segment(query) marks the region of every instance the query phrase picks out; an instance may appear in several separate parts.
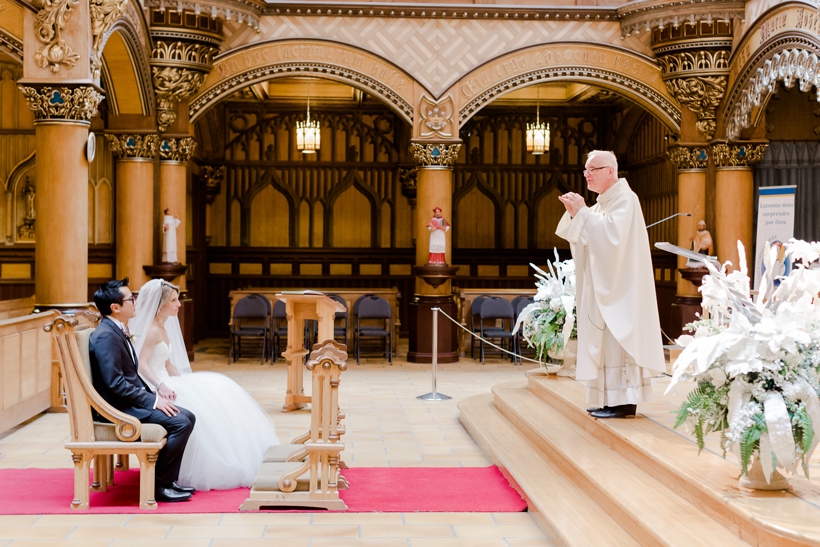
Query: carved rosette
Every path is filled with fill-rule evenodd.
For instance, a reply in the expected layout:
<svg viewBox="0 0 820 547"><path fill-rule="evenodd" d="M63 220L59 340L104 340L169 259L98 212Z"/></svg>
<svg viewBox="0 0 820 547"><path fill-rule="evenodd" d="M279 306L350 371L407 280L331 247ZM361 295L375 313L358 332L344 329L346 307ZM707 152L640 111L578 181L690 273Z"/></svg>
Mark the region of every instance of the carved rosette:
<svg viewBox="0 0 820 547"><path fill-rule="evenodd" d="M153 85L157 101L157 119L160 132L163 132L176 121L175 107L180 102L186 100L197 92L212 67L213 57L219 52L218 45L219 41L210 36L204 36L202 41L194 41L196 34L164 30L157 30L152 51L151 68Z"/></svg>
<svg viewBox="0 0 820 547"><path fill-rule="evenodd" d="M93 38L90 65L93 76L96 80L100 77L101 65L101 52L105 35L124 14L127 6L127 0L90 0L89 5L91 25L91 30Z"/></svg>
<svg viewBox="0 0 820 547"><path fill-rule="evenodd" d="M205 199L207 204L212 205L219 193L220 193L225 174L225 166L213 166L205 165L203 168L203 177L205 185Z"/></svg>
<svg viewBox="0 0 820 547"><path fill-rule="evenodd" d="M31 2L39 9L35 17L35 37L46 46L35 52L35 64L41 68L48 68L55 73L59 71L63 65L69 68L75 67L80 57L63 39L61 34L66 25L71 14L79 4L79 0L35 0Z"/></svg>
<svg viewBox="0 0 820 547"><path fill-rule="evenodd" d="M421 166L452 167L456 160L461 144L449 144L439 143L431 144L411 143L411 151L417 163Z"/></svg>
<svg viewBox="0 0 820 547"><path fill-rule="evenodd" d="M454 134L453 114L455 110L452 97L449 95L438 101L434 101L427 96L423 94L419 106L419 115L420 121L419 134L422 138L437 137L452 137Z"/></svg>
<svg viewBox="0 0 820 547"><path fill-rule="evenodd" d="M35 121L53 120L59 120L89 122L97 113L97 107L104 96L91 86L67 87L52 87L48 86L37 88L25 86L18 86L26 99L28 107L34 112Z"/></svg>
<svg viewBox="0 0 820 547"><path fill-rule="evenodd" d="M701 148L695 147L691 148L683 147L676 147L667 152L671 162L679 170L706 169L708 161L708 153L706 148Z"/></svg>
<svg viewBox="0 0 820 547"><path fill-rule="evenodd" d="M762 159L764 153L769 144L747 144L737 145L717 144L712 146L712 154L715 164L718 168L725 167L748 167L758 162Z"/></svg>
<svg viewBox="0 0 820 547"><path fill-rule="evenodd" d="M161 161L170 161L183 163L187 163L192 156L196 147L196 142L194 138L190 137L184 137L182 138L163 138L159 145L159 152Z"/></svg>
<svg viewBox="0 0 820 547"><path fill-rule="evenodd" d="M118 135L106 134L105 137L111 148L115 156L122 159L128 158L139 159L152 159L156 157L159 138L155 135L151 134L147 135L130 135L124 134Z"/></svg>

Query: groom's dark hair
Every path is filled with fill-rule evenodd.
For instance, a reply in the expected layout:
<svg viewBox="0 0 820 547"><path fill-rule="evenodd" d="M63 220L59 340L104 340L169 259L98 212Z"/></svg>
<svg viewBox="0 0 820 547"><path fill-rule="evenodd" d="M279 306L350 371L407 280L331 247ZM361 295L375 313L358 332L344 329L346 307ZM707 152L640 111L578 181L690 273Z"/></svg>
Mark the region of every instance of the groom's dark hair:
<svg viewBox="0 0 820 547"><path fill-rule="evenodd" d="M103 316L107 316L112 313L111 304L115 304L122 305L124 300L124 295L119 289L122 287L127 287L130 279L126 277L121 280L112 280L102 284L94 295L94 301L99 311Z"/></svg>

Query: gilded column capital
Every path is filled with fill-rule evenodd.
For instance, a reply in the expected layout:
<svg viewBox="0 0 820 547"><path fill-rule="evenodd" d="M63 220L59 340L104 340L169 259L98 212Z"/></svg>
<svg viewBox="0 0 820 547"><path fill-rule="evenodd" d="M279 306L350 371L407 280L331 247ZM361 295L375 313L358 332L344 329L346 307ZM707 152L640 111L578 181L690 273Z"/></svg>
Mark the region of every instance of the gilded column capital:
<svg viewBox="0 0 820 547"><path fill-rule="evenodd" d="M461 143L411 143L410 150L418 164L425 167L433 166L438 167L452 167L456 160Z"/></svg>
<svg viewBox="0 0 820 547"><path fill-rule="evenodd" d="M74 67L81 57L71 48L62 37L62 32L65 28L70 17L79 4L79 0L33 0L32 4L38 9L34 23L35 36L44 46L35 53L34 58L35 64L42 69L48 68L55 73L60 71L63 66L70 68Z"/></svg>
<svg viewBox="0 0 820 547"><path fill-rule="evenodd" d="M159 138L154 134L141 135L135 134L105 134L105 137L111 148L114 155L121 159L152 159L156 157Z"/></svg>
<svg viewBox="0 0 820 547"><path fill-rule="evenodd" d="M769 144L752 144L730 145L722 143L712 145L712 155L717 168L728 167L748 167L758 162L762 159L764 153Z"/></svg>
<svg viewBox="0 0 820 547"><path fill-rule="evenodd" d="M652 31L652 48L661 71L663 80L669 92L683 106L697 115L696 130L708 140L712 140L716 131L716 112L727 90L729 70L729 62L732 46L732 26L726 21L718 21L711 25L699 25L692 21L659 28Z"/></svg>
<svg viewBox="0 0 820 547"><path fill-rule="evenodd" d="M219 53L222 36L221 22L214 19L198 16L197 12L185 11L175 14L179 21L171 21L171 10L166 11L163 6L161 10L151 9L151 30L153 45L150 63L153 85L157 101L157 120L160 133L166 131L177 119L175 108L180 102L188 99L198 91L212 67L214 56Z"/></svg>
<svg viewBox="0 0 820 547"><path fill-rule="evenodd" d="M163 137L159 145L159 152L161 161L170 161L174 162L187 163L192 156L196 147L196 140L192 137L173 138L167 137Z"/></svg>
<svg viewBox="0 0 820 547"><path fill-rule="evenodd" d="M683 170L706 169L708 161L708 152L706 148L702 147L688 147L678 146L667 151L670 160L678 170Z"/></svg>
<svg viewBox="0 0 820 547"><path fill-rule="evenodd" d="M21 84L19 87L27 102L28 107L34 112L35 121L57 121L61 120L70 121L89 122L97 113L97 108L103 96L94 86L79 86L75 87L61 86L54 86L32 87Z"/></svg>

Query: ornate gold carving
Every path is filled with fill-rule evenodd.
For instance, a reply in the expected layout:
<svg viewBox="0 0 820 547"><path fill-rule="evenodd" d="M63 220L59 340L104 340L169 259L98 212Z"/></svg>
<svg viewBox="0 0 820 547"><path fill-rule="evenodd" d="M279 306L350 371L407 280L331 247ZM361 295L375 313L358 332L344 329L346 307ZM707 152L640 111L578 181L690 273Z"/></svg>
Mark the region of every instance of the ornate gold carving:
<svg viewBox="0 0 820 547"><path fill-rule="evenodd" d="M716 111L725 94L728 81L727 76L695 76L670 79L665 81L668 90L682 105L688 108L697 115L696 129L709 140L713 139L716 128Z"/></svg>
<svg viewBox="0 0 820 547"><path fill-rule="evenodd" d="M730 50L724 50L710 51L708 50L703 50L699 51L681 51L659 57L657 61L662 70L663 76L671 76L679 72L690 72L696 70L700 71L705 70L729 70L729 64Z"/></svg>
<svg viewBox="0 0 820 547"><path fill-rule="evenodd" d="M205 184L205 199L207 204L212 205L221 190L222 182L224 181L225 171L225 166L213 166L205 165L203 168L203 177Z"/></svg>
<svg viewBox="0 0 820 547"><path fill-rule="evenodd" d="M424 138L433 137L452 137L454 132L453 129L453 114L455 109L451 95L437 101L430 99L427 95L423 95L420 102L419 111L420 124L419 133L420 137Z"/></svg>
<svg viewBox="0 0 820 547"><path fill-rule="evenodd" d="M708 161L708 153L706 148L697 148L677 147L669 150L667 153L672 163L678 170L701 169L706 168Z"/></svg>
<svg viewBox="0 0 820 547"><path fill-rule="evenodd" d="M94 78L99 78L101 67L101 51L105 34L125 12L127 4L127 0L90 0L89 4L92 36L93 36L91 61L90 61L92 73Z"/></svg>
<svg viewBox="0 0 820 547"><path fill-rule="evenodd" d="M452 167L456 160L461 144L442 144L444 143L429 144L411 143L411 152L414 156L416 162L423 166L433 166Z"/></svg>
<svg viewBox="0 0 820 547"><path fill-rule="evenodd" d="M196 142L194 138L190 137L184 137L182 138L163 138L159 146L160 159L163 161L188 162L192 156L196 147Z"/></svg>
<svg viewBox="0 0 820 547"><path fill-rule="evenodd" d="M27 101L28 107L34 112L35 120L57 120L62 119L88 122L97 114L97 107L103 96L92 86L82 86L73 88L65 87L49 87L36 88L25 86L19 86Z"/></svg>
<svg viewBox="0 0 820 547"><path fill-rule="evenodd" d="M741 166L746 167L758 162L762 159L763 154L767 148L769 144L747 144L730 146L726 144L717 144L712 146L712 155L717 167L724 167Z"/></svg>
<svg viewBox="0 0 820 547"><path fill-rule="evenodd" d="M740 0L707 0L695 3L684 3L671 0L647 0L640 2L628 2L618 8L617 14L621 27L621 36L626 37L643 32L656 32L672 27L676 28L688 24L693 26L702 21L712 26L716 23L724 23L731 27L731 20L742 20L745 16L745 9L744 2Z"/></svg>
<svg viewBox="0 0 820 547"><path fill-rule="evenodd" d="M152 78L157 100L157 118L159 129L162 133L177 120L174 109L177 104L193 95L203 83L206 74L210 71L213 57L219 50L211 45L179 41L171 42L157 40L152 51Z"/></svg>
<svg viewBox="0 0 820 547"><path fill-rule="evenodd" d="M64 64L69 68L75 66L80 57L62 38L61 33L65 26L70 15L79 4L79 0L33 0L33 4L39 9L35 19L35 34L38 40L46 46L35 53L35 64L41 68L48 68L53 72L57 73Z"/></svg>
<svg viewBox="0 0 820 547"><path fill-rule="evenodd" d="M145 135L131 135L123 134L119 135L105 134L105 137L115 155L121 158L142 158L151 159L156 157L158 141L158 136L153 134Z"/></svg>

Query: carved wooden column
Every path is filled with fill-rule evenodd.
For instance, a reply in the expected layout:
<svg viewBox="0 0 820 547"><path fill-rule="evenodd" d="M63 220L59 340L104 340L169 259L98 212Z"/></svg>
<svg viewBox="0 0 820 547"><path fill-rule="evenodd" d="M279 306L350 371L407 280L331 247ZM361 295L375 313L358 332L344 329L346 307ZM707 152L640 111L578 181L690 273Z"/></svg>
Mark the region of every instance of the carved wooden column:
<svg viewBox="0 0 820 547"><path fill-rule="evenodd" d="M432 361L432 308L436 307L456 319L456 306L451 294L451 282L455 269L449 267L452 255L452 229L446 232L445 265L437 268L428 266L430 233L426 225L434 215L433 208L438 207L446 220L452 221L453 166L461 143L451 141L447 143L412 143L411 148L419 167L417 178L416 231L416 288L414 297L410 305L410 332L408 361L428 363ZM438 324L438 363L458 362L457 326L442 316Z"/></svg>
<svg viewBox="0 0 820 547"><path fill-rule="evenodd" d="M691 213L691 217L681 216L677 218L678 228L677 245L689 249L698 222L705 219L706 203L706 192L708 153L706 147L688 147L680 146L669 151L670 158L677 170L677 211ZM673 338L680 336L683 326L697 319L696 315L701 309L701 297L698 289L699 285L682 276L688 272L686 266L687 259L678 256L676 273L677 289L671 308L671 331L667 334Z"/></svg>
<svg viewBox="0 0 820 547"><path fill-rule="evenodd" d="M716 255L721 262L730 261L736 270L740 264L737 246L737 242L741 241L745 247L746 260L751 272L752 267L753 247L754 184L752 166L761 160L767 144L717 144L712 147L712 154L716 167L716 215L715 238Z"/></svg>
<svg viewBox="0 0 820 547"><path fill-rule="evenodd" d="M116 163L116 275L118 279L129 277L133 288L137 290L151 278L143 271L143 266L152 263L154 258L154 166L158 139L157 135L106 134L106 138L117 158Z"/></svg>
<svg viewBox="0 0 820 547"><path fill-rule="evenodd" d="M34 112L37 157L36 186L37 191L35 237L35 284L36 306L41 309L59 309L68 310L85 308L88 300L88 180L89 164L86 154L90 122L97 112L97 106L103 97L95 86L41 85L20 85L30 109Z"/></svg>

